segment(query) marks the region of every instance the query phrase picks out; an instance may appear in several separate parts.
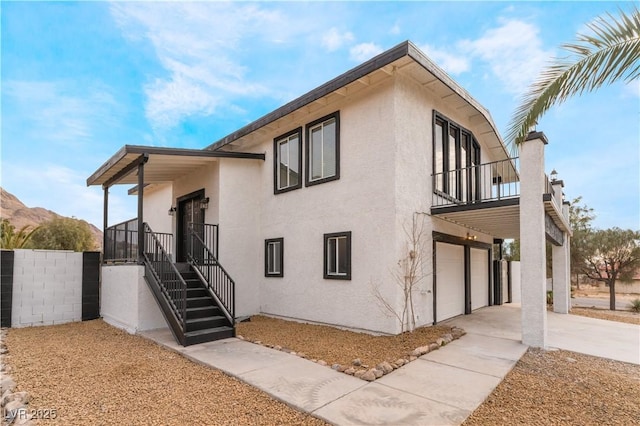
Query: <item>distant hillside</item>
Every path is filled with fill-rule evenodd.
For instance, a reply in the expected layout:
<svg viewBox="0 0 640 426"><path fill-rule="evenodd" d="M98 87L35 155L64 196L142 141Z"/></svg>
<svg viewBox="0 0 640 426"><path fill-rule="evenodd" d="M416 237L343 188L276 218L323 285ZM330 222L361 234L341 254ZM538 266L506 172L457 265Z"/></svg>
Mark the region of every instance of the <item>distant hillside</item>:
<svg viewBox="0 0 640 426"><path fill-rule="evenodd" d="M0 196L1 218L6 219L18 230L26 225L37 226L54 218L62 216L50 210L39 207L30 208L23 204L17 197L0 187ZM96 227L88 222L88 224L93 234L96 244L101 250L103 238L103 233Z"/></svg>

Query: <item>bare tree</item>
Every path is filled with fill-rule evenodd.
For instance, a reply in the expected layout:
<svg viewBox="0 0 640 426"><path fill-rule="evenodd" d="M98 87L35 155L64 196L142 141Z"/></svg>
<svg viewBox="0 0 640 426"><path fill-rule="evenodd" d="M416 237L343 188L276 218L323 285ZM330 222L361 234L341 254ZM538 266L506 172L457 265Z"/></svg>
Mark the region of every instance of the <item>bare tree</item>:
<svg viewBox="0 0 640 426"><path fill-rule="evenodd" d="M395 305L385 298L380 289L379 283L373 286L373 293L380 307L390 315L394 316L401 325L401 332L407 331L412 332L416 326L416 318L413 297L419 283L428 275L424 273L425 250L424 247L425 242L424 223L424 217L422 213L415 212L412 217L411 226L403 226L407 239L407 250L406 255L398 261L397 266L391 273L394 283L401 289L402 295L402 302L399 310Z"/></svg>

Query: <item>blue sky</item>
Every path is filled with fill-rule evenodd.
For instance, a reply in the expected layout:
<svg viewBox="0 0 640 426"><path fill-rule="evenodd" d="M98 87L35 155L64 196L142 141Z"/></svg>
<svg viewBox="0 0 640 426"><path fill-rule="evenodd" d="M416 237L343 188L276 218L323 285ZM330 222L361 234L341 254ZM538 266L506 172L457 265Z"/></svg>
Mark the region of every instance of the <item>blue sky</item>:
<svg viewBox="0 0 640 426"><path fill-rule="evenodd" d="M573 40L576 32L585 30L585 23L604 13L631 8L632 2L311 2L259 3L1 2L2 186L31 207L42 206L64 215L86 219L100 227L102 223L102 188L85 186L85 179L124 144L201 148L398 43L408 39L420 47L489 110L503 135L520 95L550 58L561 54L557 46ZM597 213L596 226L640 229L640 92L638 84L619 83L553 108L537 125L550 139L546 152L546 170L556 169L565 183L568 200L578 196ZM122 186L110 195L110 224L136 216L135 201Z"/></svg>

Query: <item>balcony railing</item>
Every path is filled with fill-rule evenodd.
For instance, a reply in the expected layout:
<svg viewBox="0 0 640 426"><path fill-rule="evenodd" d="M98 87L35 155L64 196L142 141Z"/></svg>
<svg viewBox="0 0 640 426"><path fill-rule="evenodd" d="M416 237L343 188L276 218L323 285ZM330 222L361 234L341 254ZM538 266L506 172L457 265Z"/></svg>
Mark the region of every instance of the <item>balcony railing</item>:
<svg viewBox="0 0 640 426"><path fill-rule="evenodd" d="M434 174L433 177L433 188L432 207L438 207L475 204L490 201L498 201L518 197L520 193L519 165L519 156L507 159Z"/></svg>
<svg viewBox="0 0 640 426"><path fill-rule="evenodd" d="M134 218L127 221L111 226L105 230L105 242L103 250L103 261L110 263L117 263L138 262L138 219ZM155 236L164 249L167 254L172 255L173 249L172 234L168 233L157 233L156 231Z"/></svg>

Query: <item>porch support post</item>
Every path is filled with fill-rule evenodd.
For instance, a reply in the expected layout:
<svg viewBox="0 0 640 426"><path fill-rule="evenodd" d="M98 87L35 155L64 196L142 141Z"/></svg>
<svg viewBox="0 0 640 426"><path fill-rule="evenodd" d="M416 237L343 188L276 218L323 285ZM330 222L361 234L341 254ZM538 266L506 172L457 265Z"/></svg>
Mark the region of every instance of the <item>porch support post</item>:
<svg viewBox="0 0 640 426"><path fill-rule="evenodd" d="M546 177L544 173L544 147L548 142L543 132L529 132L524 142L520 146L520 186L521 190L520 201L521 284L522 342L526 345L534 347L545 348L547 340L546 285L545 210L544 212L543 195L546 191Z"/></svg>
<svg viewBox="0 0 640 426"><path fill-rule="evenodd" d="M552 245L553 290L553 311L557 313L568 314L570 309L570 237L568 233L564 233L563 244L559 246ZM564 216L568 217L568 203L563 203L562 207Z"/></svg>
<svg viewBox="0 0 640 426"><path fill-rule="evenodd" d="M102 249L103 257L103 263L106 257L107 241L107 232L108 224L108 204L109 186L103 186L104 195L103 206L103 245Z"/></svg>
<svg viewBox="0 0 640 426"><path fill-rule="evenodd" d="M144 251L144 240L145 240L143 208L144 182L144 166L148 159L148 154L143 154L138 164L138 234L138 263L141 264L143 263Z"/></svg>

